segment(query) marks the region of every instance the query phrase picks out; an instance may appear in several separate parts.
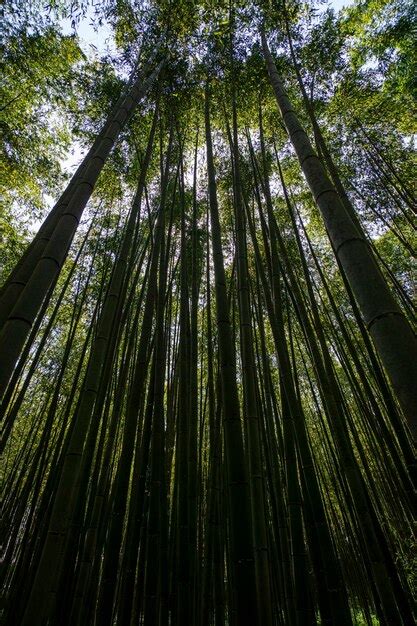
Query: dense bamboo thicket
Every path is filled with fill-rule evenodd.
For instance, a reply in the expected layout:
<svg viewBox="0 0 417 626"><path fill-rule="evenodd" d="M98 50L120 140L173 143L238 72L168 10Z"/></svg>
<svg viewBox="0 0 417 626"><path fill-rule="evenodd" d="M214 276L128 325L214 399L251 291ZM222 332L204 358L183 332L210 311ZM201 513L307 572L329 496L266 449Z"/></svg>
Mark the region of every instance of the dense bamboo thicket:
<svg viewBox="0 0 417 626"><path fill-rule="evenodd" d="M80 52L75 36L65 37L51 20L70 14L75 28L90 3L50 3L51 18L41 6L12 1L5 27L5 60L12 68L4 110L6 204L0 299L0 401L3 466L2 529L3 543L1 623L10 625L283 626L413 626L416 621L416 533L417 342L415 332L415 202L411 164L412 156L406 8L394 29L384 3L356 5L342 17L295 2L108 1L95 9L95 17L113 30L117 55L93 61ZM60 114L68 122L84 154L67 183L52 167L64 139L52 128ZM45 190L57 198L31 242L17 206L40 208ZM384 47L384 34L399 51L394 61L403 72L397 76ZM363 69L363 48L382 61L378 68ZM380 20L377 41L366 28L373 12ZM16 91L19 71L27 72L27 94Z"/></svg>

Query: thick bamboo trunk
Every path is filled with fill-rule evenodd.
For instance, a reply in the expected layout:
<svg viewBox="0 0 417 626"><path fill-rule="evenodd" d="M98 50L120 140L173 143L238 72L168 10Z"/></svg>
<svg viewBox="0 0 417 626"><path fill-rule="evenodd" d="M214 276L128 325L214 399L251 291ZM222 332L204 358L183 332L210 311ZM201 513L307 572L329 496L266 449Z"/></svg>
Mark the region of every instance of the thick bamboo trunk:
<svg viewBox="0 0 417 626"><path fill-rule="evenodd" d="M17 264L0 289L0 330L23 290L51 237L60 217L65 210L77 186L80 182L89 163L98 150L120 108L124 105L127 95L133 84L139 62L139 57L128 81L123 88L119 97L109 113L107 119L88 152L82 161L62 194L44 221L34 238L25 251ZM157 46L154 52L148 60L148 68L152 64L159 47ZM140 84L142 79L138 77L135 83Z"/></svg>
<svg viewBox="0 0 417 626"><path fill-rule="evenodd" d="M327 175L293 109L283 86L267 44L264 32L262 32L262 45L272 86L286 128L297 155L304 174L323 217L327 231L335 252L345 272L362 314L368 330L372 337L413 434L417 437L417 387L415 383L417 379L417 341L406 319L391 293L380 271L367 242L355 226Z"/></svg>
<svg viewBox="0 0 417 626"><path fill-rule="evenodd" d="M100 173L122 129L134 112L137 105L156 79L162 66L161 62L144 83L139 79L134 84L109 125L99 147L87 165L74 189L70 200L64 211L60 215L51 237L9 316L0 335L0 398L4 394L16 363L40 309L54 281L59 274L86 205L92 193Z"/></svg>

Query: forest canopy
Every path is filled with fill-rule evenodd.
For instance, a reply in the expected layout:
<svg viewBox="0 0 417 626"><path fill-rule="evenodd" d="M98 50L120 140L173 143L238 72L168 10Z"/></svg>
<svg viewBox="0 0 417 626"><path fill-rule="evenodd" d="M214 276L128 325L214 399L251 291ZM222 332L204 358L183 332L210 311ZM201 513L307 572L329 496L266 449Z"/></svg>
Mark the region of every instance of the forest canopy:
<svg viewBox="0 0 417 626"><path fill-rule="evenodd" d="M149 626L413 626L416 622L417 341L416 336L416 82L415 11L412 0L354 0L345 6L323 0L31 0L7 0L1 5L0 308L0 398L2 469L2 624L44 625Z"/></svg>

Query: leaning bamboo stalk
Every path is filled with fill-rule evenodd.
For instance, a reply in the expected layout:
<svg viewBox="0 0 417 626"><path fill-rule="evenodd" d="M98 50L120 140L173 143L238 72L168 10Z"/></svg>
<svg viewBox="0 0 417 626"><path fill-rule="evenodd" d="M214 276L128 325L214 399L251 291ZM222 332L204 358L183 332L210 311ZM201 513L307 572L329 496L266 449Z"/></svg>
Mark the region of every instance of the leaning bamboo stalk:
<svg viewBox="0 0 417 626"><path fill-rule="evenodd" d="M366 240L356 227L328 177L325 170L296 114L284 89L268 46L263 30L261 34L264 54L270 79L285 126L299 160L303 172L323 217L327 231L335 252L345 272L362 314L368 330L376 346L412 432L417 436L417 387L414 382L417 378L417 341L405 317L391 293L382 275Z"/></svg>
<svg viewBox="0 0 417 626"><path fill-rule="evenodd" d="M91 159L97 151L114 118L125 99L133 78L134 71L128 83L123 89L121 94L110 112L104 125L58 200L49 213L33 239L2 286L0 292L0 330L5 322L23 290L52 235L60 217L69 203L75 188L82 178L83 174Z"/></svg>
<svg viewBox="0 0 417 626"><path fill-rule="evenodd" d="M47 216L37 233L0 289L0 331L20 296L52 235L60 217L68 205L77 186L82 179L84 173L92 158L99 149L102 142L119 109L123 106L129 91L134 83L140 61L140 54L131 73L131 74L118 99L111 109L103 126L94 141L91 147L76 170L67 186ZM159 50L158 44L146 63L149 68L153 63ZM136 82L140 83L141 78L137 77Z"/></svg>
<svg viewBox="0 0 417 626"><path fill-rule="evenodd" d="M159 73L163 63L161 61L144 84L140 79L135 82L111 123L97 151L91 159L81 179L76 186L71 199L58 221L53 234L24 289L9 316L0 335L0 397L4 394L16 363L38 312L53 282L60 271L84 210L105 163L121 131L124 126L134 113L136 106L151 86Z"/></svg>

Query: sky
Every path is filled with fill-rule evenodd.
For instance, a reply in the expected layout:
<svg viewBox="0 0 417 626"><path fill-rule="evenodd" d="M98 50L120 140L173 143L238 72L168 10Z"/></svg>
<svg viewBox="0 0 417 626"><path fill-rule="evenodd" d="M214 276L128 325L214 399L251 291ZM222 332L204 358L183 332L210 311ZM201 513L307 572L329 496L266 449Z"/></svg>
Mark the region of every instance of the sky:
<svg viewBox="0 0 417 626"><path fill-rule="evenodd" d="M338 11L342 8L348 6L352 4L354 0L334 0L329 2L329 5L337 11Z"/></svg>

